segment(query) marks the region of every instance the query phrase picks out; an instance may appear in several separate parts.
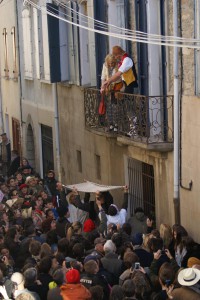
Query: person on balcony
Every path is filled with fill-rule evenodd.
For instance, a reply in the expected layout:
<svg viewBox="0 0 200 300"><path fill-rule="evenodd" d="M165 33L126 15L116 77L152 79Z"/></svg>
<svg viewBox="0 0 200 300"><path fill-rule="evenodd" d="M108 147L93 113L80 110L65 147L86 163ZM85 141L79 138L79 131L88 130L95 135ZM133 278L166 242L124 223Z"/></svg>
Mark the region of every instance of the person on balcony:
<svg viewBox="0 0 200 300"><path fill-rule="evenodd" d="M110 78L105 81L104 81L102 89L108 89L111 84L118 81L121 77L125 85L124 93L134 94L134 88L138 87L137 79L137 75L134 62L133 61L123 49L119 46L114 46L112 49L112 54L114 57L118 62L118 71L113 74Z"/></svg>
<svg viewBox="0 0 200 300"><path fill-rule="evenodd" d="M112 49L112 54L114 57L118 62L118 71L114 74L106 81L104 83L102 88L104 89L108 89L111 84L112 84L121 78L125 86L123 93L128 94L134 94L134 89L138 87L137 76L137 75L134 62L122 48L118 46L114 46ZM126 133L126 135L130 137L138 135L137 130L137 124L138 118L136 110L137 110L136 105L136 101L132 101L131 106L133 110L133 114L127 111L126 106L127 105L123 105L118 108L122 110L123 111L118 111L121 117L123 115L124 122L121 126L120 130ZM122 101L126 99L126 97L123 97ZM133 98L130 99L133 100Z"/></svg>
<svg viewBox="0 0 200 300"><path fill-rule="evenodd" d="M108 130L111 131L117 132L117 110L116 101L117 103L116 95L115 91L122 91L124 87L121 77L120 77L107 88L104 87L104 83L115 74L118 72L118 68L117 61L113 55L112 54L108 54L105 59L105 61L103 65L101 77L101 92L102 96L106 95L108 100L106 104L107 108L107 112Z"/></svg>

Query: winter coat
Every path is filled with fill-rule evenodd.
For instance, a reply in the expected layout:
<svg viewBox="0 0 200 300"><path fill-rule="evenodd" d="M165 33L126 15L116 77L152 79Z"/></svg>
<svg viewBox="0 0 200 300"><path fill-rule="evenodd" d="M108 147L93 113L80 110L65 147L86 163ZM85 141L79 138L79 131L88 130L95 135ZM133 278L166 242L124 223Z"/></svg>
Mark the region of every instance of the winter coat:
<svg viewBox="0 0 200 300"><path fill-rule="evenodd" d="M146 222L147 218L143 212L138 212L135 214L130 218L129 218L128 222L131 226L132 230L132 234L133 236L137 233L141 233L146 234L147 232L147 226Z"/></svg>
<svg viewBox="0 0 200 300"><path fill-rule="evenodd" d="M173 300L200 300L200 294L197 293L190 288L188 287L183 287L183 286L180 288L174 289L171 294L172 294L173 298Z"/></svg>
<svg viewBox="0 0 200 300"><path fill-rule="evenodd" d="M85 288L86 287L81 284L65 284L60 287L61 292L60 293L63 298L63 300L84 300L91 299L91 294L89 290Z"/></svg>

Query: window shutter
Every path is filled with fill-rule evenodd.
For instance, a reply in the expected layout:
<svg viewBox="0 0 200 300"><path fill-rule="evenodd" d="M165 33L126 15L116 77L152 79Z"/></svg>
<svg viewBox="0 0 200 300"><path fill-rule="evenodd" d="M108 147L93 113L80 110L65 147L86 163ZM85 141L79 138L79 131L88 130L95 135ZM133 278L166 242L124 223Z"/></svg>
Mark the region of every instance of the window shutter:
<svg viewBox="0 0 200 300"><path fill-rule="evenodd" d="M69 56L68 37L68 25L67 23L62 21L63 20L59 20L59 29L60 47L60 67L61 77L61 81L69 81L70 75L69 60ZM63 13L65 13L64 9L61 7L59 7L59 13L62 17L63 15Z"/></svg>
<svg viewBox="0 0 200 300"><path fill-rule="evenodd" d="M48 34L47 16L47 13L44 11L42 11L41 14L42 32L42 52L43 70L43 79L50 81L50 64L49 51ZM45 4L45 8L46 10L46 6Z"/></svg>
<svg viewBox="0 0 200 300"><path fill-rule="evenodd" d="M13 59L13 71L12 69L13 77L16 81L18 77L17 66L17 58L16 43L16 31L14 25L11 30L12 41L12 45Z"/></svg>
<svg viewBox="0 0 200 300"><path fill-rule="evenodd" d="M31 12L29 8L24 8L22 12L22 21L23 39L23 44L24 56L23 54L24 62L24 76L28 78L33 78L33 71L32 52L32 48L31 29Z"/></svg>
<svg viewBox="0 0 200 300"><path fill-rule="evenodd" d="M7 29L5 28L3 28L3 33L4 49L4 73L6 78L10 77L9 76L8 60L8 48L7 33Z"/></svg>
<svg viewBox="0 0 200 300"><path fill-rule="evenodd" d="M40 66L39 49L39 36L38 31L39 25L38 18L39 18L38 14L38 10L35 8L33 8L33 16L34 40L34 52L35 64L35 68L36 78L40 79Z"/></svg>
<svg viewBox="0 0 200 300"><path fill-rule="evenodd" d="M81 85L90 85L91 78L90 75L90 70L89 51L89 40L88 31L80 28L80 52L81 76ZM84 15L87 16L87 3L86 1L79 5L79 12ZM87 19L83 17L80 17L80 25L85 25L84 21Z"/></svg>

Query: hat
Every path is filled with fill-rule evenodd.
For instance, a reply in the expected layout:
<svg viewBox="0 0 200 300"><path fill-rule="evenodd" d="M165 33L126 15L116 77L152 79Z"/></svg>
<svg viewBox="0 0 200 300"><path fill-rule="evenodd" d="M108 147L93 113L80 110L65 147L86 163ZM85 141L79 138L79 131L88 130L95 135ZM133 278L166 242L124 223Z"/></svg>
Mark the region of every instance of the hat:
<svg viewBox="0 0 200 300"><path fill-rule="evenodd" d="M24 188L28 188L28 185L26 184L21 184L19 188L19 190L22 190Z"/></svg>
<svg viewBox="0 0 200 300"><path fill-rule="evenodd" d="M200 279L200 270L193 268L188 268L181 270L178 275L178 282L183 286L192 286L196 284Z"/></svg>
<svg viewBox="0 0 200 300"><path fill-rule="evenodd" d="M95 224L91 219L87 219L84 223L83 228L83 232L90 232L94 230L95 228Z"/></svg>
<svg viewBox="0 0 200 300"><path fill-rule="evenodd" d="M85 257L84 262L84 264L88 262L89 261L93 260L97 262L100 258L101 260L101 257L98 253L94 252L93 253Z"/></svg>
<svg viewBox="0 0 200 300"><path fill-rule="evenodd" d="M143 238L142 233L136 233L133 239L134 245L142 245L143 241Z"/></svg>
<svg viewBox="0 0 200 300"><path fill-rule="evenodd" d="M75 284L80 282L80 275L79 271L75 269L73 269L69 270L66 274L66 277L67 283L73 283Z"/></svg>
<svg viewBox="0 0 200 300"><path fill-rule="evenodd" d="M114 243L113 244L112 240L107 240L105 244L104 245L104 251L107 252L116 252L116 247Z"/></svg>
<svg viewBox="0 0 200 300"><path fill-rule="evenodd" d="M195 265L200 265L200 259L199 259L195 257L191 257L188 259L187 266L189 268L191 268Z"/></svg>
<svg viewBox="0 0 200 300"><path fill-rule="evenodd" d="M94 241L94 245L101 244L105 244L106 240L105 238L99 237L100 238L96 238Z"/></svg>

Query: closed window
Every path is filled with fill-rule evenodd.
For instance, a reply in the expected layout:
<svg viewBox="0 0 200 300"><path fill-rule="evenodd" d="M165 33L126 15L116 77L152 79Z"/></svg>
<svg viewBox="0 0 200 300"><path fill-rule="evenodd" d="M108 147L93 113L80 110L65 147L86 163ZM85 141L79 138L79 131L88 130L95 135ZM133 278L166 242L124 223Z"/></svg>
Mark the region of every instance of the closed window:
<svg viewBox="0 0 200 300"><path fill-rule="evenodd" d="M12 45L13 61L13 71L12 69L13 74L13 78L16 79L18 78L17 65L17 58L16 43L16 32L15 27L12 27L11 31L12 41Z"/></svg>
<svg viewBox="0 0 200 300"><path fill-rule="evenodd" d="M9 77L8 59L8 44L7 33L7 29L5 28L3 28L3 33L4 49L4 73L5 77Z"/></svg>
<svg viewBox="0 0 200 300"><path fill-rule="evenodd" d="M23 52L24 66L24 77L32 79L33 77L33 71L32 52L32 44L31 25L31 12L29 8L24 8L22 12L22 21L23 39L23 46L24 54Z"/></svg>

